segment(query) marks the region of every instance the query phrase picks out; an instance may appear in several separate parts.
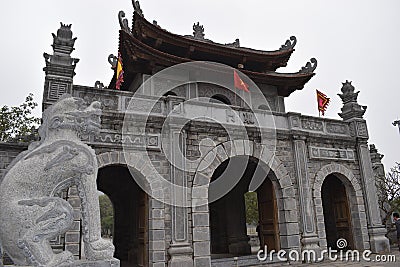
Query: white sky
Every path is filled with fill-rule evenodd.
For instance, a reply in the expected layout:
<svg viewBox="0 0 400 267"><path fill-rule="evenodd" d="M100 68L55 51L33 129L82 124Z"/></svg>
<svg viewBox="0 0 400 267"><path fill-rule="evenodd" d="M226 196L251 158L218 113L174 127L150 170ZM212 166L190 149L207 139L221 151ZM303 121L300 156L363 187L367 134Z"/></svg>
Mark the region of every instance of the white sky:
<svg viewBox="0 0 400 267"><path fill-rule="evenodd" d="M400 92L397 87L397 79L400 74L398 64L400 60L399 43L400 15L400 0L371 1L349 0L326 1L320 0L289 0L283 1L249 0L245 1L231 0L205 0L199 1L179 0L140 0L146 18L150 21L157 20L161 27L178 34L192 34L192 24L198 21L204 25L206 37L216 42L227 43L239 38L242 46L266 50L276 50L293 34L299 41L287 67L279 70L281 72L296 72L312 57L317 57L318 63L317 74L305 87L302 91L294 92L286 102L287 110L309 115L318 116L316 108L315 89L319 89L331 98L331 104L326 113L326 117L339 119L338 113L342 105L337 93L340 93L341 84L348 78L359 91L359 103L368 107L365 117L369 127L370 139L385 156L384 161L387 172L396 161L400 161L398 154L400 150L400 135L391 122L400 117L398 102ZM73 56L81 59L76 68L75 84L94 86L95 80L100 80L106 85L110 82L112 72L106 58L111 53L117 54L119 24L117 16L119 10L124 10L131 24L133 8L130 0L36 0L18 0L10 1L2 0L0 4L0 25L2 60L0 67L1 79L1 89L0 105L19 105L30 92L34 92L36 102L41 102L44 79L44 65L43 52L51 53L52 33L56 33L61 21L68 24L72 23L72 30L77 39Z"/></svg>

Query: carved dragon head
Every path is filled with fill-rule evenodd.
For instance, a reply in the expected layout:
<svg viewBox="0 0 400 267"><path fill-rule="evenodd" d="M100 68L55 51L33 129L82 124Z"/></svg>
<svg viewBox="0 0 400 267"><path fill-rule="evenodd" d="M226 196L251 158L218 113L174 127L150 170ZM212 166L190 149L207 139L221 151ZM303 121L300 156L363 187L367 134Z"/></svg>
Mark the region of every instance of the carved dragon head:
<svg viewBox="0 0 400 267"><path fill-rule="evenodd" d="M39 134L42 140L46 138L51 131L57 131L61 129L67 129L75 131L79 135L98 135L101 127L101 103L97 101L92 102L89 106L86 105L83 99L71 96L66 94L61 97L60 100L44 111L43 116L43 123L39 130Z"/></svg>

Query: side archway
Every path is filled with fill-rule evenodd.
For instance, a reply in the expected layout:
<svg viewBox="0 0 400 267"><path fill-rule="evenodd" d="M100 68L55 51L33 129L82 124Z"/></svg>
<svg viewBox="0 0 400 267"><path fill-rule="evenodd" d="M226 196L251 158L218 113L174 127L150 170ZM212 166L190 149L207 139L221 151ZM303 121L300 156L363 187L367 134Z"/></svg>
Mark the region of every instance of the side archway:
<svg viewBox="0 0 400 267"><path fill-rule="evenodd" d="M342 182L346 190L348 204L349 204L350 217L355 249L361 250L365 249L369 249L369 239L366 222L367 222L362 189L360 183L354 175L352 171L343 165L334 163L323 166L315 176L313 188L313 199L316 212L317 228L318 236L320 240L320 247L327 249L327 244L326 225L325 223L323 201L322 190L324 182L328 176L333 175Z"/></svg>
<svg viewBox="0 0 400 267"><path fill-rule="evenodd" d="M291 177L283 163L276 157L274 157L274 151L269 151L266 145L260 144L247 140L236 140L219 144L211 149L202 159L199 164L194 176L192 191L192 213L194 258L195 264L204 260L204 257L210 257L211 253L210 244L210 234L208 197L209 185L212 177L217 168L225 161L234 157L243 156L247 156L257 159L260 165L268 174L270 170L275 174L271 176L272 182L276 185L275 192L277 202L279 230L279 236L281 249L300 249L299 227L298 220L298 206L295 196L295 192ZM200 240L196 238L196 233L205 233ZM205 245L207 247L206 254L204 249Z"/></svg>
<svg viewBox="0 0 400 267"><path fill-rule="evenodd" d="M146 159L138 152L127 153L122 151L114 151L110 152L106 152L96 155L99 170L104 170L108 168L122 168L129 169L132 178L136 184L140 183L140 187L147 192L144 202L140 203L139 207L143 207L144 211L139 211L138 215L145 214L144 225L139 226L139 231L143 233L143 240L137 242L144 242L144 252L137 255L143 258L138 258L138 262L144 262L144 266L153 266L153 260L156 255L164 254L166 249L164 242L150 242L150 237L156 235L165 236L165 222L156 216L164 213L164 205L162 201L164 198L164 192L160 183L157 183L157 175L154 169L150 168L145 168ZM134 179L133 176L140 177L140 179ZM156 220L157 224L151 223ZM156 196L157 200L152 197L152 196ZM114 183L118 183L117 179Z"/></svg>

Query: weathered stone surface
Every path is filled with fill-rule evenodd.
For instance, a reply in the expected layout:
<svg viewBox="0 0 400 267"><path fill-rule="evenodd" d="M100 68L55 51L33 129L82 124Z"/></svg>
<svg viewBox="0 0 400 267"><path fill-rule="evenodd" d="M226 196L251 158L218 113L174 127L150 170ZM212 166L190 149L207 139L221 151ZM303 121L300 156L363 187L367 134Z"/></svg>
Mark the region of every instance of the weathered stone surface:
<svg viewBox="0 0 400 267"><path fill-rule="evenodd" d="M16 265L34 265L57 266L67 263L73 263L73 257L71 252L65 251L55 255L49 245L50 240L65 232L73 226L74 210L70 203L54 195L72 185L77 185L82 207L83 227L86 259L93 260L112 259L114 248L110 242L101 239L100 228L99 206L96 187L97 165L94 151L79 139L77 135L95 134L99 131L101 110L98 102L94 102L88 107L83 107L81 99L65 96L44 112L43 123L39 131L41 140L30 145L29 150L25 151L12 163L10 168L1 181L0 188L0 237L2 246ZM66 242L79 243L79 235L72 232L66 235Z"/></svg>

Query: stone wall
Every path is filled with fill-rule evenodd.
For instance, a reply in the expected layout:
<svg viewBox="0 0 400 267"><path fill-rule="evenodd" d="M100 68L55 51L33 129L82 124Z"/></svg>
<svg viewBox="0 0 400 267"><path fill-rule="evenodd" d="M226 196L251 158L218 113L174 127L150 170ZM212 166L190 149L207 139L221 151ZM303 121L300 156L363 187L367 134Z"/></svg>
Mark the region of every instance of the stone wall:
<svg viewBox="0 0 400 267"><path fill-rule="evenodd" d="M28 145L29 144L23 143L12 143L0 142L0 181L3 176L7 167L11 163L13 159L17 157L18 154L27 149Z"/></svg>

